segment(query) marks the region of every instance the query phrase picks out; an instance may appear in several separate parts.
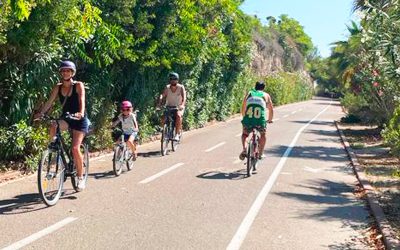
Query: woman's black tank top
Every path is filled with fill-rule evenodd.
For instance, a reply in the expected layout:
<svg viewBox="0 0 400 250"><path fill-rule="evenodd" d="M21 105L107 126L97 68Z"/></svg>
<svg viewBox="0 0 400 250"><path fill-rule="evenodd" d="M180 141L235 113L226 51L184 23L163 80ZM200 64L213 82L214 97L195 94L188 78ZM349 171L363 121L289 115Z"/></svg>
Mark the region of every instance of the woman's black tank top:
<svg viewBox="0 0 400 250"><path fill-rule="evenodd" d="M72 87L72 92L71 96L67 97L69 96L64 97L61 92L61 87L60 85L58 96L59 94L59 99L61 104L63 104L64 103L64 99L67 98L63 107L62 109L62 113L64 114L68 112L72 114L79 112L80 112L79 101L79 96L76 90L76 84L73 84Z"/></svg>

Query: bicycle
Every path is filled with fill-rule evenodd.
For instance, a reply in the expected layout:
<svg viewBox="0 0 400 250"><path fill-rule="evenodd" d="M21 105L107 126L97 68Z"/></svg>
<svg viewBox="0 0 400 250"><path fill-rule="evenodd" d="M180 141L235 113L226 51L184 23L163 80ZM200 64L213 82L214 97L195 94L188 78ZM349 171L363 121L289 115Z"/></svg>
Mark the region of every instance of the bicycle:
<svg viewBox="0 0 400 250"><path fill-rule="evenodd" d="M56 131L55 140L48 145L47 149L42 152L41 160L40 160L38 168L38 185L39 193L41 198L47 206L52 206L56 204L62 195L63 185L67 178L71 176L71 182L73 187L76 192L80 191L78 187L78 180L76 168L72 155L71 150L66 151L67 145L62 135L59 122L62 119L49 116L44 116L41 120L47 120L56 123ZM80 147L81 152L83 155L83 176L85 183L87 182L89 167L89 153L87 144L84 139ZM64 118L67 119L76 119L75 117L67 113Z"/></svg>
<svg viewBox="0 0 400 250"><path fill-rule="evenodd" d="M247 153L247 177L251 176L253 171L256 171L257 166L259 158L259 142L260 136L259 127L252 127L250 132L249 137L251 136L252 137L248 140Z"/></svg>
<svg viewBox="0 0 400 250"><path fill-rule="evenodd" d="M130 171L133 167L133 160L132 158L133 154L130 149L127 145L124 139L124 135L122 132L119 138L114 147L113 164L113 170L115 175L118 176L122 173L122 167L125 163L126 164L127 170Z"/></svg>
<svg viewBox="0 0 400 250"><path fill-rule="evenodd" d="M176 133L175 130L176 125L175 122L176 114L179 109L178 107L174 106L166 106L164 111L165 123L163 127L161 141L161 152L162 156L165 156L168 152L168 145L171 141L171 147L174 152L177 150L178 146L180 143L182 136L182 132L179 136L179 140L175 140Z"/></svg>

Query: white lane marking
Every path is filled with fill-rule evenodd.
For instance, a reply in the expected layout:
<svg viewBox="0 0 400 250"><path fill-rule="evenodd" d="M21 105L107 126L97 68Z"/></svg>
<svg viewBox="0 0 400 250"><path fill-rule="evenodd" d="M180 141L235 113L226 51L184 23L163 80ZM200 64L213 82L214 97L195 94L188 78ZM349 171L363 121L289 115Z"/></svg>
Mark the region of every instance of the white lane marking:
<svg viewBox="0 0 400 250"><path fill-rule="evenodd" d="M185 164L183 163L178 163L158 173L143 180L138 183L143 184L145 184L150 182L160 177L177 168Z"/></svg>
<svg viewBox="0 0 400 250"><path fill-rule="evenodd" d="M236 137L240 137L242 134L242 132L236 135L234 136Z"/></svg>
<svg viewBox="0 0 400 250"><path fill-rule="evenodd" d="M298 111L299 112L303 110L301 107Z"/></svg>
<svg viewBox="0 0 400 250"><path fill-rule="evenodd" d="M284 165L289 155L298 139L303 131L316 119L324 112L328 109L331 103L331 101L328 106L315 116L315 117L302 127L300 129L296 134L289 146L284 153L274 170L270 177L265 184L253 203L250 209L246 215L237 231L229 244L226 249L229 250L239 250L254 220L262 206L268 194L276 180Z"/></svg>
<svg viewBox="0 0 400 250"><path fill-rule="evenodd" d="M292 111L291 114L294 114L298 111Z"/></svg>
<svg viewBox="0 0 400 250"><path fill-rule="evenodd" d="M14 243L11 245L2 249L3 250L12 250L19 249L43 237L55 231L72 222L76 220L77 218L72 217L68 217L63 220L38 232L26 238Z"/></svg>
<svg viewBox="0 0 400 250"><path fill-rule="evenodd" d="M288 172L282 172L279 174L284 175L292 175L292 173Z"/></svg>
<svg viewBox="0 0 400 250"><path fill-rule="evenodd" d="M2 205L1 204L0 209L10 207L18 204L16 203L12 203L10 204Z"/></svg>
<svg viewBox="0 0 400 250"><path fill-rule="evenodd" d="M226 143L227 142L222 142L204 151L206 152L210 152L219 147L220 147Z"/></svg>
<svg viewBox="0 0 400 250"><path fill-rule="evenodd" d="M317 173L321 171L321 169L309 167L307 166L305 166L304 169L306 171L314 173Z"/></svg>
<svg viewBox="0 0 400 250"><path fill-rule="evenodd" d="M285 118L289 116L290 115L284 115L283 118Z"/></svg>

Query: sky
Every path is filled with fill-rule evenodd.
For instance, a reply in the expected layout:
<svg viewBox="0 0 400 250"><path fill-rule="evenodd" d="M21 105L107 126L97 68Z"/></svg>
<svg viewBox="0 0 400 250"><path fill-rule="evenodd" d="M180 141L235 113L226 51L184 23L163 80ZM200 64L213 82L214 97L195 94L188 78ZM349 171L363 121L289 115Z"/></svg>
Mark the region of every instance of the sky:
<svg viewBox="0 0 400 250"><path fill-rule="evenodd" d="M256 15L265 25L267 22L265 18L269 16L278 17L282 14L286 14L291 18L296 19L304 28L305 33L311 37L313 43L318 49L322 57L328 57L331 52L332 43L337 41L346 40L349 34L346 25L350 25L352 20L356 20L355 16L352 12L352 8L354 0L245 0L240 8L246 13L252 15Z"/></svg>

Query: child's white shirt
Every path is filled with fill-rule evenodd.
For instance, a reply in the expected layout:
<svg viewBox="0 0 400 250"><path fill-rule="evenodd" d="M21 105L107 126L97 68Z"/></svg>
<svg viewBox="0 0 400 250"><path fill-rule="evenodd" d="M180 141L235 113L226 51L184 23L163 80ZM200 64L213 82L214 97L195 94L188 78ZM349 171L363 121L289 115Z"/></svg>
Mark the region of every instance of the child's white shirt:
<svg viewBox="0 0 400 250"><path fill-rule="evenodd" d="M124 117L121 113L118 117L122 125L122 129L124 134L132 134L136 131L134 130L135 126L135 122L136 118L134 114L132 113L131 113L126 117Z"/></svg>

